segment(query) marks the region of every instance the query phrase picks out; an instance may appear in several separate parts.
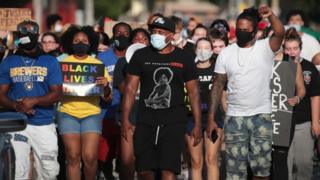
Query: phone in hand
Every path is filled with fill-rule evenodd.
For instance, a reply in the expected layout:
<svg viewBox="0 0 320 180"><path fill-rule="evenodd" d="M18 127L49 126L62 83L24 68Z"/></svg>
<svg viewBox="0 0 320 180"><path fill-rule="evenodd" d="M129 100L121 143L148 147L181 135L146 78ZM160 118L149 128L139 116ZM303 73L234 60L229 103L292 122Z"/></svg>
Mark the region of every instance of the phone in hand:
<svg viewBox="0 0 320 180"><path fill-rule="evenodd" d="M216 130L213 130L211 133L211 139L214 144L218 138L218 135Z"/></svg>

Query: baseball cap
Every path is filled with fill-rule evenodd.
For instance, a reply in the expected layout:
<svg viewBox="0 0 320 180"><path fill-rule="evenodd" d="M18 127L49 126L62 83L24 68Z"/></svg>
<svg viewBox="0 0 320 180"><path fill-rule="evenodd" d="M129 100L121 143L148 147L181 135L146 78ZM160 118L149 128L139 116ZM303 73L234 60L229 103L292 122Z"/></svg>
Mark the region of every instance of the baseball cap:
<svg viewBox="0 0 320 180"><path fill-rule="evenodd" d="M150 29L154 28L158 28L167 30L171 32L175 33L175 23L170 19L166 17L162 17L160 16L158 17L151 22L152 23L148 25Z"/></svg>
<svg viewBox="0 0 320 180"><path fill-rule="evenodd" d="M211 25L210 24L210 29L217 29L221 31L228 32L230 32L230 29L227 21L223 19L218 19L214 21L213 21Z"/></svg>

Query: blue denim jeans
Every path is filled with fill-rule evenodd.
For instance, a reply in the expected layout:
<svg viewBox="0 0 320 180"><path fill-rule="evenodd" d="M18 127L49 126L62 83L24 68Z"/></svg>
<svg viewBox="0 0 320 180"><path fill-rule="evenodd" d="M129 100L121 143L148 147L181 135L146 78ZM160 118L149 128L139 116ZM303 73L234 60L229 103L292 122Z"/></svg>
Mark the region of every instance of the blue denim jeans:
<svg viewBox="0 0 320 180"><path fill-rule="evenodd" d="M226 149L227 156L226 160L227 164L227 180L245 180L247 177L247 167L248 161L251 168L254 176L262 177L266 177L270 175L271 162L272 140L272 122L270 114L258 114L253 116L239 117L233 117L227 116L225 122L224 126Z"/></svg>

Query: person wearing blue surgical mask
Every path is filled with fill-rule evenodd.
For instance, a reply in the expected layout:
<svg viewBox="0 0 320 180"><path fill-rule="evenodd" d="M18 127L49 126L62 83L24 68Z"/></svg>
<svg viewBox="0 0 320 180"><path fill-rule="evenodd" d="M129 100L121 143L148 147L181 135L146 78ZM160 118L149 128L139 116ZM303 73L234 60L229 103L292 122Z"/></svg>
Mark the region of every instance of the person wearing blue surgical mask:
<svg viewBox="0 0 320 180"><path fill-rule="evenodd" d="M189 54L179 48L177 48L171 44L175 31L175 24L168 17L158 16L150 21L149 28L151 35L150 46L137 50L133 55L127 68L127 72L125 92L122 107L122 125L121 133L123 138L127 141L132 134L133 140L135 159L135 167L138 173L138 179L154 179L154 170L160 170L163 179L170 180L176 179L176 174L179 174L181 170L181 154L184 146L185 124L187 118L187 114L184 104L184 88L186 88L189 96L194 117L195 125L190 134L193 146L197 146L201 140L201 121L200 100L198 88L198 78L194 61ZM140 89L139 102L135 129L129 119L129 115L135 100L135 96L140 83Z"/></svg>

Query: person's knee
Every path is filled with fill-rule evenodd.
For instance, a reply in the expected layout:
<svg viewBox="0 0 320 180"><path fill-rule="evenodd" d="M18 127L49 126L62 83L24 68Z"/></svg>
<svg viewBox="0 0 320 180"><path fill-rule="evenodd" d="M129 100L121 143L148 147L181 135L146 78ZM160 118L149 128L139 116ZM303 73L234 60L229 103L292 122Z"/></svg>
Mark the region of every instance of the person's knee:
<svg viewBox="0 0 320 180"><path fill-rule="evenodd" d="M83 157L83 161L86 167L95 167L97 163L98 158L97 155L98 154L94 154L84 153L82 159Z"/></svg>
<svg viewBox="0 0 320 180"><path fill-rule="evenodd" d="M67 153L67 157L68 165L73 166L80 166L81 158L80 154L78 153Z"/></svg>
<svg viewBox="0 0 320 180"><path fill-rule="evenodd" d="M218 166L218 163L217 154L212 154L208 155L208 154L205 156L206 160L206 164L209 168L210 167Z"/></svg>
<svg viewBox="0 0 320 180"><path fill-rule="evenodd" d="M55 179L55 178L59 173L59 163L55 160L47 160L40 163L42 164L42 168L41 172L38 173L41 173L43 178L46 179L50 180L51 179Z"/></svg>
<svg viewBox="0 0 320 180"><path fill-rule="evenodd" d="M133 153L123 152L122 151L121 158L121 163L125 166L130 166L130 165L134 164L134 157Z"/></svg>
<svg viewBox="0 0 320 180"><path fill-rule="evenodd" d="M138 173L139 179L153 179L154 175L154 172L152 171L139 171Z"/></svg>
<svg viewBox="0 0 320 180"><path fill-rule="evenodd" d="M194 170L198 170L202 169L202 165L203 163L202 158L192 158L192 169Z"/></svg>
<svg viewBox="0 0 320 180"><path fill-rule="evenodd" d="M175 174L171 171L167 170L163 170L161 171L162 177L162 179L174 179L175 178Z"/></svg>

